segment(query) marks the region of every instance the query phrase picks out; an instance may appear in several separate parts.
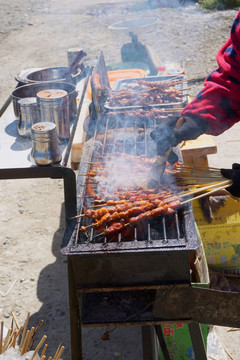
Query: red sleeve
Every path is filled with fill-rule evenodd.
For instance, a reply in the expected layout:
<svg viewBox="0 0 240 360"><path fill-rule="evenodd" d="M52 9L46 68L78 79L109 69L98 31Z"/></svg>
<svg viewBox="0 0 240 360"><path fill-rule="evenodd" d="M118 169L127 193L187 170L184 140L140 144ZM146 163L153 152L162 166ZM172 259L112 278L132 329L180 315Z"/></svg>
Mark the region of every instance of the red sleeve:
<svg viewBox="0 0 240 360"><path fill-rule="evenodd" d="M207 134L218 135L228 129L240 120L240 10L232 25L230 38L228 40L220 50L217 55L217 60L219 67L210 74L204 82L204 87L192 102L187 105L182 112L182 117L187 116L201 118L208 122L209 126L206 132Z"/></svg>

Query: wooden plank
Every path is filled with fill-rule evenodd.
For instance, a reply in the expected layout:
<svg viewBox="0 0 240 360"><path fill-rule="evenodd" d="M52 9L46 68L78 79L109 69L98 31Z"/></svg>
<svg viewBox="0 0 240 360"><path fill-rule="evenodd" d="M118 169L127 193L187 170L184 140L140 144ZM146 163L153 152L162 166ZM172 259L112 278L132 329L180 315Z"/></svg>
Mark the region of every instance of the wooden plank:
<svg viewBox="0 0 240 360"><path fill-rule="evenodd" d="M88 117L89 113L89 107L91 100L87 97L86 96L83 102L82 108L79 119L78 123L74 137L71 152L71 167L75 170L77 170L80 162L81 160L82 148L85 140L86 134L83 127L85 119Z"/></svg>
<svg viewBox="0 0 240 360"><path fill-rule="evenodd" d="M156 297L153 307L153 315L157 318L163 318L171 320L191 319L193 322L200 323L231 327L240 328L240 294L238 293L220 291L209 289L199 288L188 286L184 287L170 286L165 289L157 290Z"/></svg>
<svg viewBox="0 0 240 360"><path fill-rule="evenodd" d="M189 140L181 143L181 151L185 153L195 151L193 152L199 153L199 151L201 155L214 154L217 152L217 147L215 142L212 136L211 135L203 134L196 139L194 140Z"/></svg>

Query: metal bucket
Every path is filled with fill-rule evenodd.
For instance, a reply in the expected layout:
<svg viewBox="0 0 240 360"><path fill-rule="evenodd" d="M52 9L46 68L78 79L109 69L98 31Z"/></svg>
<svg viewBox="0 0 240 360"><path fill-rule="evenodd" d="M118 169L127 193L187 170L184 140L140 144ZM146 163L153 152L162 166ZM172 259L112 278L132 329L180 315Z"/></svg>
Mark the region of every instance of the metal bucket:
<svg viewBox="0 0 240 360"><path fill-rule="evenodd" d="M70 121L74 121L76 117L77 111L77 102L76 104L77 93L75 85L67 83L57 82L47 82L43 83L39 83L24 85L17 88L12 92L12 96L14 112L15 115L18 119L20 112L19 113L20 108L18 102L20 99L28 97L36 97L36 94L40 91L48 89L59 89L67 91L69 104Z"/></svg>
<svg viewBox="0 0 240 360"><path fill-rule="evenodd" d="M66 67L53 67L51 68L45 68L31 72L26 75L26 80L30 83L53 81L66 82L76 84L77 81L78 71L74 74L67 74L70 68Z"/></svg>
<svg viewBox="0 0 240 360"><path fill-rule="evenodd" d="M51 122L55 123L58 136L60 140L65 140L69 139L70 135L69 107L67 93L66 91L58 89L43 90L37 93L37 101L39 108L41 121L46 122Z"/></svg>

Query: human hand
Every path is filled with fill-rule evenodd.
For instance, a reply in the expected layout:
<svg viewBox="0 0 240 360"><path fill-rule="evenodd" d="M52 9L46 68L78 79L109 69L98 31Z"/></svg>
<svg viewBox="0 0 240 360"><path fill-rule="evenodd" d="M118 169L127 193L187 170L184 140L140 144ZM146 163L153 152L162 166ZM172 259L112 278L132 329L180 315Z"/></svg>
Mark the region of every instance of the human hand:
<svg viewBox="0 0 240 360"><path fill-rule="evenodd" d="M156 143L157 147L157 155L164 155L172 147L176 146L183 141L195 139L206 131L208 126L207 122L202 119L187 117L183 118L183 122L179 128L176 128L176 124L179 118L177 117L168 117L157 127L149 134Z"/></svg>
<svg viewBox="0 0 240 360"><path fill-rule="evenodd" d="M235 162L232 166L232 169L220 169L222 175L227 178L231 180L232 180L232 185L226 189L232 196L236 197L240 197L240 164L236 163Z"/></svg>

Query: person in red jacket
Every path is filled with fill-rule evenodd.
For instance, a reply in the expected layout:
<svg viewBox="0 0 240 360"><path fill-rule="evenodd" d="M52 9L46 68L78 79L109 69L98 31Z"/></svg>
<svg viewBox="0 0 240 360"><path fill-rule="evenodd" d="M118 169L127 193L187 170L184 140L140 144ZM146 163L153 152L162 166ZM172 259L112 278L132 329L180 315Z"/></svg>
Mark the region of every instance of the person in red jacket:
<svg viewBox="0 0 240 360"><path fill-rule="evenodd" d="M157 151L158 155L164 155L170 147L174 147L183 141L195 139L203 133L215 136L221 134L240 120L240 9L232 25L230 37L218 52L217 56L218 68L211 73L204 81L204 87L198 94L182 111L181 116L184 120L183 125L177 130L173 131L176 123L176 119L169 119L150 134L157 145ZM234 163L232 169L221 169L223 176L233 179L233 185L228 190L232 195L240 197L240 165Z"/></svg>

